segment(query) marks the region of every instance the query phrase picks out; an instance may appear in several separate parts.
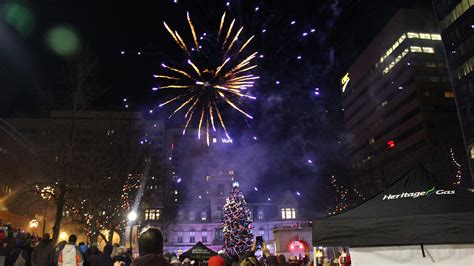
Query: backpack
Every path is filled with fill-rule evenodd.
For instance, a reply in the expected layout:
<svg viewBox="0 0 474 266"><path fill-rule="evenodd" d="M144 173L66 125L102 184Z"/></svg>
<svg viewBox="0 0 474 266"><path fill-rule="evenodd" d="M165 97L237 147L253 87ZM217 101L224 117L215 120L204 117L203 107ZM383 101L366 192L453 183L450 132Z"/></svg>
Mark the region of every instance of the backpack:
<svg viewBox="0 0 474 266"><path fill-rule="evenodd" d="M16 260L14 264L14 266L24 266L26 265L26 261L24 257L23 256L23 251L20 251L19 255Z"/></svg>

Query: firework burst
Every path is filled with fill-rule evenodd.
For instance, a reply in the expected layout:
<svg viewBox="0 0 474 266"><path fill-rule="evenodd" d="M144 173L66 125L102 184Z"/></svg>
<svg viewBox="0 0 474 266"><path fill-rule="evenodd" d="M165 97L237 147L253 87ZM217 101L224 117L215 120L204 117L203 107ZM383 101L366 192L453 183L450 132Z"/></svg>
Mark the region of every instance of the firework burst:
<svg viewBox="0 0 474 266"><path fill-rule="evenodd" d="M193 120L197 124L199 140L201 136L201 131L204 130L208 147L210 142L210 130L216 131L219 126L224 130L226 137L230 139L220 108L227 105L249 118L254 118L249 114L240 108L239 104L245 99L255 100L256 98L248 94L247 89L251 88L259 77L252 74L251 70L258 66L252 63L258 52L248 53L246 49L255 36L241 41L239 37L243 30L243 26L238 29L234 18L227 27L226 18L226 12L222 15L216 36L204 33L199 38L189 14L187 12L187 23L189 27L192 42L186 43L183 38L177 31L172 29L163 21L164 26L180 49L184 52L186 58L184 66L178 67L162 64L165 73L153 76L159 79L159 90L174 90L177 95L159 105L160 107L175 102L179 102L176 109L172 112L169 118L180 112L184 113L185 121L183 135Z"/></svg>

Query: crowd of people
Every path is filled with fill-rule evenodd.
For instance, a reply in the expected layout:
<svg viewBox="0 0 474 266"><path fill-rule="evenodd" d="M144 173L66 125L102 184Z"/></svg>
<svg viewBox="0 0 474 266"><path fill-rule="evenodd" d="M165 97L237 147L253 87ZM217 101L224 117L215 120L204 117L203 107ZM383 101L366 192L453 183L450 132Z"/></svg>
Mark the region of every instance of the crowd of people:
<svg viewBox="0 0 474 266"><path fill-rule="evenodd" d="M258 259L255 253L255 245L249 253L242 257L234 256L228 256L224 253L220 253L206 261L195 262L189 258L179 258L174 254L163 254L163 237L161 231L156 228L150 228L141 234L138 241L139 256L133 260L131 250L117 244L107 245L100 252L97 246L90 247L84 243L77 243L77 235L70 235L67 241L61 241L55 245L48 233L41 238L34 234L25 233L11 228L0 230L0 265L12 266L109 266L205 266L310 266L313 262L309 261L308 257L300 258L293 256L287 259L284 255L275 256L269 253L264 244ZM346 263L339 263L338 265L345 266L350 265L350 261ZM324 266L331 265L324 262Z"/></svg>
<svg viewBox="0 0 474 266"><path fill-rule="evenodd" d="M101 252L97 246L90 247L85 243L81 242L77 243L77 235L70 235L68 241L64 241L54 244L49 234L45 233L42 239L35 234L26 233L15 229L9 226L5 226L0 232L0 265L3 266L88 266L113 266L115 265L128 266L132 265L132 260L131 251L117 244L113 245L105 245Z"/></svg>

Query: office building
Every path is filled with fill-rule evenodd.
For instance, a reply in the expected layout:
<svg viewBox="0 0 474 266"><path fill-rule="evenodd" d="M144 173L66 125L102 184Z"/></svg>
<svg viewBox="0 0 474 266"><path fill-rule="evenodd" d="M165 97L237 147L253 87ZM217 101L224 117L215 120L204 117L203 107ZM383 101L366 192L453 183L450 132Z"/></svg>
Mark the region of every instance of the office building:
<svg viewBox="0 0 474 266"><path fill-rule="evenodd" d="M402 9L397 12L351 66L341 80L342 88L345 127L349 134L349 150L354 173L361 185L371 192L375 192L417 164L422 163L441 178L458 183L462 175L463 150L461 132L457 118L453 92L450 85L447 67L444 58L441 41L432 12Z"/></svg>
<svg viewBox="0 0 474 266"><path fill-rule="evenodd" d="M434 9L442 39L448 65L456 102L465 145L465 150L469 165L471 178L474 178L474 6L474 0L433 0Z"/></svg>

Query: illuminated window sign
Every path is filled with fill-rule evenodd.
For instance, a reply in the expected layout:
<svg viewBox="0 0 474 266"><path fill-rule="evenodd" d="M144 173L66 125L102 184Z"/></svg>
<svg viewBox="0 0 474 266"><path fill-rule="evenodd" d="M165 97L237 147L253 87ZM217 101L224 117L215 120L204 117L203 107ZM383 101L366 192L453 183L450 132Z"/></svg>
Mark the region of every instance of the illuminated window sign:
<svg viewBox="0 0 474 266"><path fill-rule="evenodd" d="M222 143L227 144L232 144L233 142L233 140L229 138L223 138L221 139Z"/></svg>

